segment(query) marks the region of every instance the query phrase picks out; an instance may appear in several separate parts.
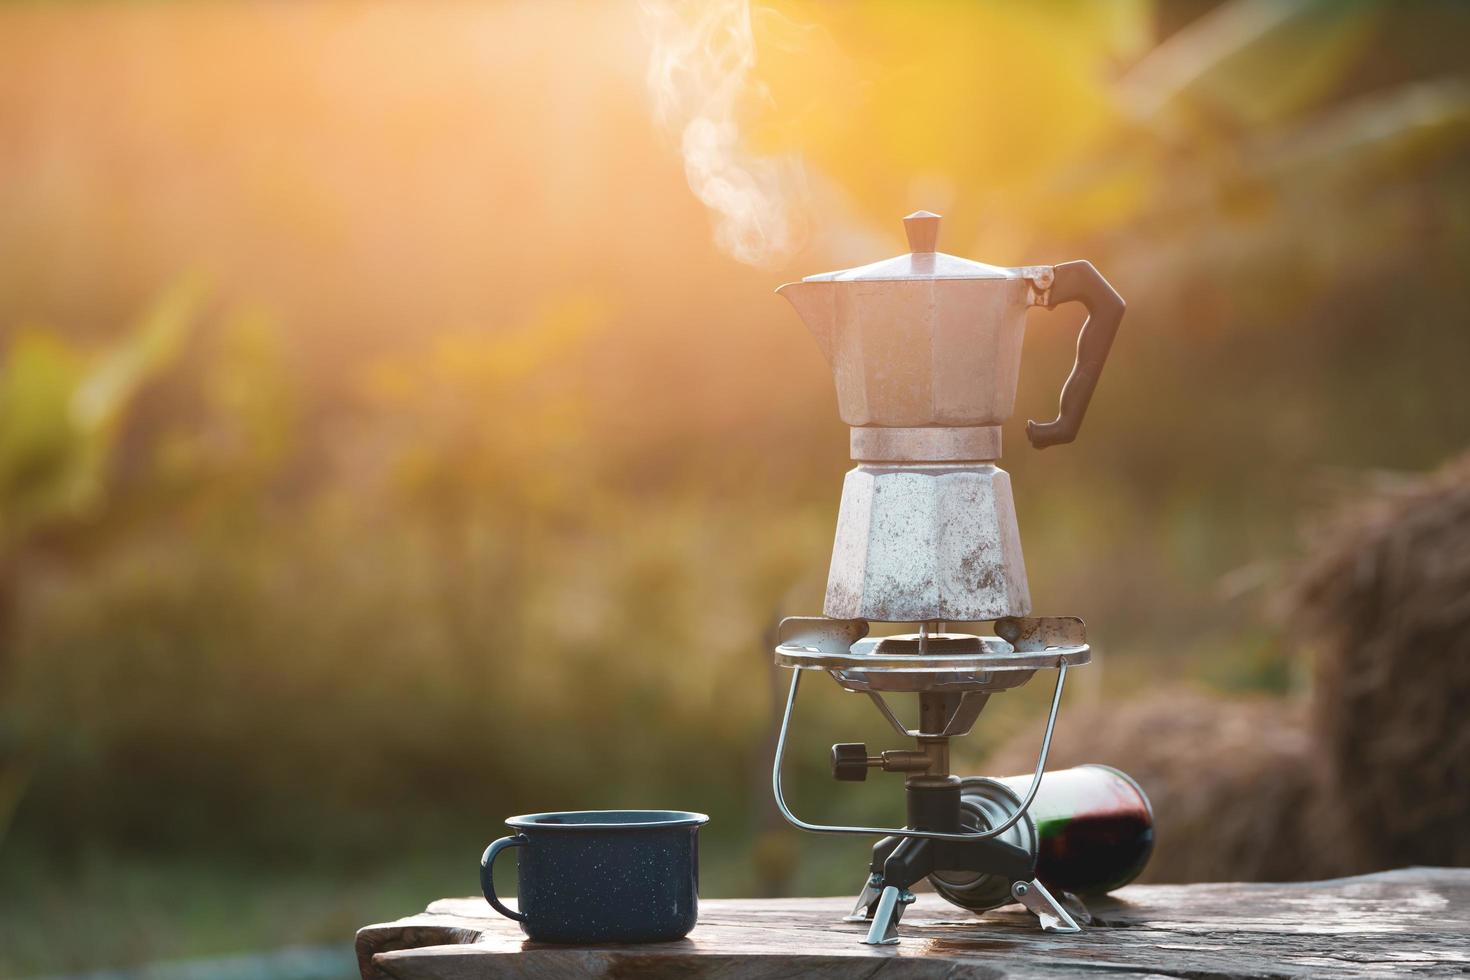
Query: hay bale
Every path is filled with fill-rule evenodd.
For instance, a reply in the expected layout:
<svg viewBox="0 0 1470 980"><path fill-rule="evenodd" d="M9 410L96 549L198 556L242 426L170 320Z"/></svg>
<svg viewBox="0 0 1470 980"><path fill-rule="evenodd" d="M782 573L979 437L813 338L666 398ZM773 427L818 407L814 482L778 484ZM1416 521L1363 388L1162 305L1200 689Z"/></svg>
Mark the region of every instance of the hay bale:
<svg viewBox="0 0 1470 980"><path fill-rule="evenodd" d="M1132 775L1150 796L1156 816L1156 847L1142 880L1160 882L1239 880L1309 880L1363 871L1336 813L1324 804L1325 770L1314 758L1305 707L1264 698L1226 700L1190 688L1159 691L1143 699L1064 710L1059 717L1048 767L1053 769L1090 762L1110 764ZM1035 765L1035 735L1010 741L986 760L989 772L1025 772Z"/></svg>
<svg viewBox="0 0 1470 980"><path fill-rule="evenodd" d="M1318 543L1288 594L1288 610L1313 655L1315 682L1312 717L1313 733L1326 761L1331 791L1359 833L1372 842L1378 865L1470 865L1470 612L1470 454L1430 476L1383 489L1343 509L1313 535Z"/></svg>

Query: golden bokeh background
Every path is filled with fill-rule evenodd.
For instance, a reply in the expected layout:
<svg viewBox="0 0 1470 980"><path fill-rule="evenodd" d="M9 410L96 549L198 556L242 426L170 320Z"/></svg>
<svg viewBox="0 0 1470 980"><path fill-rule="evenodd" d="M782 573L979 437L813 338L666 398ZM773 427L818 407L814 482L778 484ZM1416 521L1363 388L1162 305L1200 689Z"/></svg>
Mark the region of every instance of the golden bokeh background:
<svg viewBox="0 0 1470 980"><path fill-rule="evenodd" d="M345 940L357 926L474 889L473 859L507 814L631 804L706 810L704 894L843 893L859 884L865 842L798 839L773 820L766 787L775 677L766 650L774 621L819 609L847 447L826 366L776 285L902 251L901 216L920 207L945 214L941 249L1001 265L1093 260L1131 305L1078 443L1036 454L1020 434L1024 418L1049 418L1073 353L1078 311L1033 312L1008 455L1037 610L1086 617L1100 653L1068 698L1098 704L1166 681L1193 684L1218 697L1300 698L1307 680L1271 599L1312 518L1362 471L1431 469L1469 437L1470 12L1448 2L780 3L438 3L23 3L0 7L0 884L0 974L37 974ZM880 821L897 817L896 786L831 789L824 744L881 735L878 717L831 688L798 734L791 779L806 810ZM1047 691L1025 690L993 706L960 758L977 772L991 743L1038 726Z"/></svg>

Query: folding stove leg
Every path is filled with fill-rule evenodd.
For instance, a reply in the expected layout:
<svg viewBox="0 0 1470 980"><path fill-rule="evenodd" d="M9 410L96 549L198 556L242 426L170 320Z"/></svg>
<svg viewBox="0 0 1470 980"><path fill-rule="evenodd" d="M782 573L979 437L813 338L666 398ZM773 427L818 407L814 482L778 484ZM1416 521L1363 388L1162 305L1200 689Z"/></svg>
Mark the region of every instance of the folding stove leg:
<svg viewBox="0 0 1470 980"><path fill-rule="evenodd" d="M890 945L899 943L897 927L906 907L916 899L908 887L933 870L935 843L931 840L916 838L900 838L890 845L891 838L874 845L875 868L881 855L881 871L875 870L868 886L878 891L877 901L872 907L870 928L863 942L869 945Z"/></svg>
<svg viewBox="0 0 1470 980"><path fill-rule="evenodd" d="M869 931L862 942L868 945L893 945L899 942L897 928L906 907L915 900L913 893L893 885L888 885L883 887L878 899Z"/></svg>
<svg viewBox="0 0 1470 980"><path fill-rule="evenodd" d="M1081 928L1071 916L1038 880L1020 881L1012 883L1011 895L1026 908L1037 916L1042 929L1047 932L1070 933L1082 932Z"/></svg>
<svg viewBox="0 0 1470 980"><path fill-rule="evenodd" d="M873 916L875 905L880 895L882 880L881 875L874 873L869 875L851 913L844 917L843 921L850 922L864 922Z"/></svg>

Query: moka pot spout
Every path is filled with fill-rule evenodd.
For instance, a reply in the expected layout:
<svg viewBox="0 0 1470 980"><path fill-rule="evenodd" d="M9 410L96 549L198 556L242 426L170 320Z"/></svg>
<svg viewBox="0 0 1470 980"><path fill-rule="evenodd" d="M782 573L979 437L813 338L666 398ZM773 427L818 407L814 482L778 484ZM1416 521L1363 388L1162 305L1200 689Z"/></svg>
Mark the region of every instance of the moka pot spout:
<svg viewBox="0 0 1470 980"><path fill-rule="evenodd" d="M832 282L816 281L798 281L783 284L775 291L790 302L816 340L824 356L830 364L834 359L834 334L836 314L836 284Z"/></svg>

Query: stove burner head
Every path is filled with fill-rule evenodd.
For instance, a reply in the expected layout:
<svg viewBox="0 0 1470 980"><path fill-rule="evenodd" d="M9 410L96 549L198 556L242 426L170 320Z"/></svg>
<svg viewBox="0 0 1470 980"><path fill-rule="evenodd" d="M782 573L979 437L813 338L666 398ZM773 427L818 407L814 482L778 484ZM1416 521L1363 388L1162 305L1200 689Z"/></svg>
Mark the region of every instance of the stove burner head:
<svg viewBox="0 0 1470 980"><path fill-rule="evenodd" d="M975 656L986 654L997 655L1008 651L1010 644L999 638L957 633L927 633L922 632L873 638L859 642L858 647L871 642L871 648L858 651L875 656L917 656L925 654L933 656Z"/></svg>
<svg viewBox="0 0 1470 980"><path fill-rule="evenodd" d="M1002 619L996 622L997 636L926 632L880 637L866 636L868 624L860 620L834 620L823 617L792 617L782 621L775 656L777 665L801 669L824 669L848 691L874 692L975 691L994 692L1022 685L1039 669L1076 666L1091 662L1084 623L1072 617Z"/></svg>

